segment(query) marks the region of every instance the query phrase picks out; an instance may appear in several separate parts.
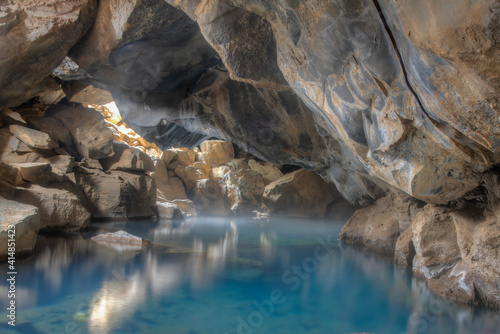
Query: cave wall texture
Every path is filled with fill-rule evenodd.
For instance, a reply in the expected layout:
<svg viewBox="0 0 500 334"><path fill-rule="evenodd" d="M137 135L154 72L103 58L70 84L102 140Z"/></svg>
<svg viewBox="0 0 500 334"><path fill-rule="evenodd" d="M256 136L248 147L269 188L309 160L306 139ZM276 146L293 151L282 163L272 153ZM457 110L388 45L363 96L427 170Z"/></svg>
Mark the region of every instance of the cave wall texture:
<svg viewBox="0 0 500 334"><path fill-rule="evenodd" d="M59 96L59 88L69 97L76 88L91 85L91 92L110 91L125 122L138 133L163 149L173 146L195 146L210 136L230 141L246 151L272 163L297 165L314 171L335 184L342 196L353 204L377 204L353 216L341 235L342 240L395 255L396 261L413 265L413 271L426 277L434 291L465 302L499 305L497 277L500 273L498 258L500 154L500 1L496 0L273 0L42 0L5 0L0 2L0 110L18 106L35 96ZM431 252L440 234L452 258L443 260ZM89 102L109 98L88 93ZM456 269L466 274L465 281L457 280ZM388 218L392 225L381 228Z"/></svg>
<svg viewBox="0 0 500 334"><path fill-rule="evenodd" d="M343 195L352 202L366 203L380 196L382 190L393 187L428 203L445 204L480 186L482 174L500 161L499 64L498 32L500 3L494 0L426 1L421 2L388 0L327 1L155 0L84 0L64 1L50 0L39 4L33 1L8 1L2 6L0 103L4 108L16 105L43 90L43 80L65 59L54 73L62 80L77 80L111 91L126 123L144 136L166 146L194 143L205 136L187 135L180 144L171 139L184 128L192 133L229 140L256 155L271 162L296 164L316 170L335 183Z"/></svg>
<svg viewBox="0 0 500 334"><path fill-rule="evenodd" d="M461 197L481 184L483 173L500 162L499 63L499 2L494 0L474 1L347 0L328 1L156 0L103 0L43 1L26 1L5 1L2 6L1 37L0 105L4 108L19 104L43 89L44 79L57 67L53 74L65 81L77 80L110 91L127 123L145 137L166 146L195 144L208 136L225 139L270 162L295 164L316 170L335 183L345 198L352 202L367 203L379 197L387 188L395 188L427 203L444 204Z"/></svg>

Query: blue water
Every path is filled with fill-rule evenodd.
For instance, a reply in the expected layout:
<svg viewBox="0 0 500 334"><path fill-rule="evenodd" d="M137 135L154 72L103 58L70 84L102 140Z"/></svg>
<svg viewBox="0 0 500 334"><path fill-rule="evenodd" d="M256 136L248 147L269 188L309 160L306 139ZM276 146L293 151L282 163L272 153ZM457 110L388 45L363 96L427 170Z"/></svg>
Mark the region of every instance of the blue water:
<svg viewBox="0 0 500 334"><path fill-rule="evenodd" d="M163 333L195 334L272 333L354 333L358 332L403 334L424 333L500 333L500 314L454 304L429 292L424 283L407 272L394 267L390 260L339 244L336 238L341 228L341 224L286 219L266 221L199 218L193 221L181 223L164 222L156 223L134 222L95 225L90 231L74 237L39 237L35 256L17 263L17 327L8 326L5 314L0 320L0 333L9 333ZM155 245L145 249L119 249L97 243L89 239L93 235L121 229L151 240ZM6 309L7 286L3 279L0 285L1 309ZM0 265L0 271L7 272L6 265Z"/></svg>

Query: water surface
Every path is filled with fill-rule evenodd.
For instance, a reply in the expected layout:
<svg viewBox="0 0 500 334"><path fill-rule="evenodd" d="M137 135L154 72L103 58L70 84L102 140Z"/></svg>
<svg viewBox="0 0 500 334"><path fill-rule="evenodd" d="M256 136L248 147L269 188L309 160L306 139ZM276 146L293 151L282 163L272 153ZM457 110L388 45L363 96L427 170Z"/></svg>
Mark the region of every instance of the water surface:
<svg viewBox="0 0 500 334"><path fill-rule="evenodd" d="M17 327L8 326L5 315L0 321L0 333L177 333L181 334L286 333L350 333L359 332L404 334L423 333L500 333L500 314L455 304L429 292L424 283L406 271L395 268L390 260L339 244L336 238L343 224L285 219L274 219L269 222L249 219L200 218L189 222L131 222L94 225L90 231L74 237L39 237L35 256L17 263ZM142 250L119 248L98 244L88 238L93 235L122 229L152 241L154 246ZM1 309L6 309L7 285L0 283ZM0 265L1 272L7 272L6 265Z"/></svg>

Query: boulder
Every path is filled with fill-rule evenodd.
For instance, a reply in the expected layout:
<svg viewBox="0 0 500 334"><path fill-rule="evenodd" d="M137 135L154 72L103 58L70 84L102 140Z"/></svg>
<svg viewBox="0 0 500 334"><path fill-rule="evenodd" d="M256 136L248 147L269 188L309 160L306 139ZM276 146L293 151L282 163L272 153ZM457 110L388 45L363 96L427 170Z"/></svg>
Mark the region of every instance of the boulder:
<svg viewBox="0 0 500 334"><path fill-rule="evenodd" d="M52 117L28 117L27 120L30 125L41 131L46 133L57 142L57 141L66 146L71 147L73 143L73 138L69 130L64 126L62 122Z"/></svg>
<svg viewBox="0 0 500 334"><path fill-rule="evenodd" d="M36 95L44 86L44 80L61 62L67 54L70 48L74 46L93 24L97 8L97 0L77 0L73 1L51 0L42 3L25 0L2 3L2 25L0 29L0 89L2 93L0 99L0 110L5 106L16 106Z"/></svg>
<svg viewBox="0 0 500 334"><path fill-rule="evenodd" d="M270 210L271 214L294 217L324 217L326 212L327 206L335 199L332 195L329 188L324 180L314 172L303 170L299 170L288 174L267 185L264 192L263 197L266 207Z"/></svg>
<svg viewBox="0 0 500 334"><path fill-rule="evenodd" d="M42 185L47 185L50 181L52 177L52 169L50 164L46 163L12 163L11 166L15 168L19 171L19 174L23 180L32 183Z"/></svg>
<svg viewBox="0 0 500 334"><path fill-rule="evenodd" d="M273 165L268 164L266 165L261 164L252 159L247 162L249 163L248 164L249 168L257 172L263 176L264 178L270 182L273 182L282 177L283 175L278 167Z"/></svg>
<svg viewBox="0 0 500 334"><path fill-rule="evenodd" d="M11 166L0 161L0 196L1 196L7 199L11 199L14 195L16 186L22 184L22 180L19 173L18 169Z"/></svg>
<svg viewBox="0 0 500 334"><path fill-rule="evenodd" d="M71 81L69 82L63 82L62 88L69 101L79 103L90 105L105 105L114 102L110 92L106 90L82 83L78 81Z"/></svg>
<svg viewBox="0 0 500 334"><path fill-rule="evenodd" d="M72 172L75 164L75 160L73 157L66 155L58 155L47 159L50 164L53 173L54 173L61 176Z"/></svg>
<svg viewBox="0 0 500 334"><path fill-rule="evenodd" d="M16 189L15 200L21 203L28 204L35 206L39 209L40 223L40 230L51 230L69 232L74 232L88 225L90 221L91 215L87 208L80 198L73 193L62 189L46 188L36 185L31 185L28 187L19 187Z"/></svg>
<svg viewBox="0 0 500 334"><path fill-rule="evenodd" d="M163 220L178 219L183 217L183 213L182 212L176 204L169 202L157 202L156 205L157 209L157 213L159 220Z"/></svg>
<svg viewBox="0 0 500 334"><path fill-rule="evenodd" d="M226 205L226 199L225 201L226 193L225 185L222 181L218 181L211 179L203 179L197 181L193 191L192 199L196 207L197 213L218 216L223 216L227 215L229 211Z"/></svg>
<svg viewBox="0 0 500 334"><path fill-rule="evenodd" d="M113 142L113 147L114 155L100 160L100 162L104 170L119 170L126 171L149 172L153 172L156 170L152 160L149 156L138 149L131 147L126 144L117 142Z"/></svg>
<svg viewBox="0 0 500 334"><path fill-rule="evenodd" d="M197 216L197 213L195 205L191 200L187 199L183 200L184 199L180 199L178 200L174 200L170 202L174 204L179 208L185 220L186 219L192 218Z"/></svg>
<svg viewBox="0 0 500 334"><path fill-rule="evenodd" d="M121 171L113 171L106 173L96 169L92 169L87 172L82 172L79 168L75 173L76 183L82 188L85 195L90 204L90 208L93 218L103 219L122 218L150 218L154 216L151 206L156 203L156 187L154 179L146 175L140 174L134 174Z"/></svg>
<svg viewBox="0 0 500 334"><path fill-rule="evenodd" d="M177 166L174 171L177 176L182 180L185 186L188 195L192 193L196 187L197 181L209 178L209 174L204 169L200 169L190 166L185 167Z"/></svg>
<svg viewBox="0 0 500 334"><path fill-rule="evenodd" d="M18 139L24 143L29 147L35 149L42 149L49 150L53 149L58 146L57 143L52 140L48 134L43 132L28 128L23 126L17 125L10 125L9 128L10 132L15 135Z"/></svg>
<svg viewBox="0 0 500 334"><path fill-rule="evenodd" d="M227 165L221 165L223 166L215 167L211 168L210 178L217 180L222 180L225 176L225 175L233 168Z"/></svg>
<svg viewBox="0 0 500 334"><path fill-rule="evenodd" d="M82 157L88 157L94 159L102 159L113 155L113 135L112 131L108 129L102 115L97 110L90 108L85 108L81 106L72 106L58 105L49 109L49 116L58 120L71 132L76 150Z"/></svg>
<svg viewBox="0 0 500 334"><path fill-rule="evenodd" d="M226 186L226 199L228 207L233 213L240 214L249 214L253 211L262 209L263 204L263 193L268 181L263 178L262 175L249 169L231 169L224 177L223 181Z"/></svg>
<svg viewBox="0 0 500 334"><path fill-rule="evenodd" d="M373 205L357 210L354 214L343 227L339 235L339 239L348 244L366 248L375 252L387 254L394 254L396 243L401 233L408 229L408 220L411 225L414 203L409 197L401 193L388 193L386 196L380 199Z"/></svg>
<svg viewBox="0 0 500 334"><path fill-rule="evenodd" d="M31 205L23 204L0 197L0 215L1 219L0 224L0 243L2 246L0 250L0 260L6 260L8 257L8 242L10 242L8 235L9 235L10 226L14 226L15 232L15 258L30 255L31 255L35 246L38 232L40 228L40 216L37 207Z"/></svg>
<svg viewBox="0 0 500 334"><path fill-rule="evenodd" d="M200 144L201 155L198 155L198 160L210 166L218 166L230 161L234 158L234 151L233 144L229 142L221 140L206 140Z"/></svg>
<svg viewBox="0 0 500 334"><path fill-rule="evenodd" d="M130 234L125 231L121 230L119 231L96 235L90 239L94 241L103 244L112 244L110 245L116 244L121 245L141 248L146 247L151 245L151 241Z"/></svg>

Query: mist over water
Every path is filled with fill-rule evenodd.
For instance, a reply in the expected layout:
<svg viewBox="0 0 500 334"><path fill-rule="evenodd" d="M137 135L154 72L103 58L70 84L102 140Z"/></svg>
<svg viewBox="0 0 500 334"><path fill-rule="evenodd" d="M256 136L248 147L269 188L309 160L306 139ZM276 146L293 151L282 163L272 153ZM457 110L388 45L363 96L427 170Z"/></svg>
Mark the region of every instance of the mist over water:
<svg viewBox="0 0 500 334"><path fill-rule="evenodd" d="M6 316L1 317L0 328L1 333L179 333L187 334L220 333L350 333L359 332L409 334L422 333L500 333L500 314L455 304L430 292L423 281L412 277L411 273L394 267L391 260L338 244L337 237L343 223L286 219L261 220L199 217L189 222L132 222L97 224L81 235L70 237L57 236L39 237L34 257L18 261L17 304L17 327L8 326ZM103 245L90 240L92 235L121 230L153 241L153 247L142 249ZM4 281L0 284L1 308L5 310L7 285ZM1 269L6 272L6 265L2 263Z"/></svg>

